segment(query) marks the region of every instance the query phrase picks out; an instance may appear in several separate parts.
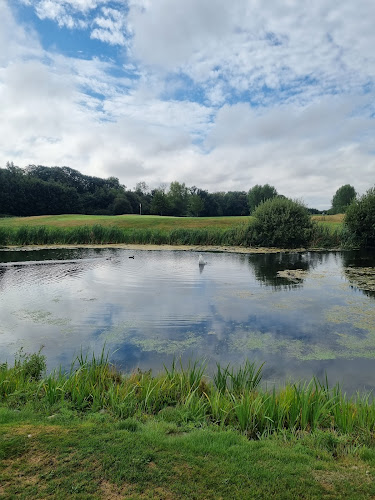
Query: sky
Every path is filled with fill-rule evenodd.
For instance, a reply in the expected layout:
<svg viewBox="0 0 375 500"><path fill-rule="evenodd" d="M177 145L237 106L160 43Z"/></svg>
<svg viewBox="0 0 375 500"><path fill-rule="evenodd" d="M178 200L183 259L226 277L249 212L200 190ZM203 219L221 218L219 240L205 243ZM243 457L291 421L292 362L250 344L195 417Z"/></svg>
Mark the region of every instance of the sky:
<svg viewBox="0 0 375 500"><path fill-rule="evenodd" d="M301 199L309 206L321 209L329 208L335 191L348 182L361 194L375 184L375 0L232 0L20 0L0 0L0 168L9 160L22 167L32 164L51 166L68 166L88 175L103 177L115 176L131 190L142 180L152 188L175 180L210 191L248 190L256 184L271 184L284 196Z"/></svg>

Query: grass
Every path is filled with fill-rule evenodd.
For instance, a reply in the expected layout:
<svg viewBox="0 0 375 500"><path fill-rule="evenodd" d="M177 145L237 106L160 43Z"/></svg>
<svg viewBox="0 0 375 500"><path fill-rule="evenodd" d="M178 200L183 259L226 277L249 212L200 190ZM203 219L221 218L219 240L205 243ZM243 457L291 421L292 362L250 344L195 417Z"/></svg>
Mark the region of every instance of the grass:
<svg viewBox="0 0 375 500"><path fill-rule="evenodd" d="M219 431L209 428L181 430L173 424L153 418L138 422L136 426L130 421L117 422L106 415L94 414L82 420L73 415L51 421L43 418L38 421L21 413L15 416L10 410L1 410L0 415L0 448L3 454L0 469L0 496L9 499L49 498L96 499L110 498L157 499L193 499L308 498L312 499L331 498L371 498L375 493L373 484L375 459L374 449L366 447L355 450L347 440L334 436L330 439L326 434L274 437L259 441L250 441L231 430Z"/></svg>
<svg viewBox="0 0 375 500"><path fill-rule="evenodd" d="M174 217L144 216L127 215L123 216L104 216L62 215L60 216L44 216L21 218L8 218L0 219L0 245L5 246L9 245L86 244L112 244L117 243L130 244L183 245L252 246L251 224L253 219L249 217L178 218ZM330 248L339 246L343 243L341 222L337 222L337 216L325 216L325 221L318 220L310 246Z"/></svg>
<svg viewBox="0 0 375 500"><path fill-rule="evenodd" d="M27 354L20 352L12 365L4 364L0 366L0 403L12 408L22 408L26 401L36 411L47 414L62 407L83 413L103 410L118 418L128 418L145 414L156 416L161 412L173 415L176 422L202 426L211 423L222 427L228 426L241 432L250 438L260 438L283 430L293 432L320 429L343 433L372 434L375 430L375 403L368 395L349 398L337 387L331 388L315 379L308 383L300 384L287 384L279 390L265 390L261 388L262 366L258 367L248 361L242 367L218 366L211 379L205 375L205 364L197 362L190 363L185 367L175 362L162 373L154 375L150 372L137 372L126 376L116 371L103 353L99 358L80 355L73 363L68 374L59 370L42 377L45 366L44 356L40 353Z"/></svg>
<svg viewBox="0 0 375 500"><path fill-rule="evenodd" d="M212 380L206 376L204 363L192 362L185 366L176 362L162 373L154 376L149 372L138 372L126 375L117 372L103 352L99 358L80 355L66 374L60 371L44 375L44 358L41 353L27 354L21 352L12 365L2 364L0 373L0 497L9 499L44 498L161 498L211 499L222 498L368 498L375 495L374 403L364 396L348 398L336 387L332 389L314 380L307 384L287 385L279 391L260 389L261 368L249 363L240 368L218 366Z"/></svg>
<svg viewBox="0 0 375 500"><path fill-rule="evenodd" d="M0 220L0 227L41 226L71 228L79 226L92 226L98 224L105 227L110 226L126 229L155 229L169 231L178 228L192 229L196 228L201 229L217 228L224 229L242 224L252 219L251 217L204 217L200 218L190 217L176 217L149 215L94 216L90 215L71 214L63 215L24 217L4 218Z"/></svg>

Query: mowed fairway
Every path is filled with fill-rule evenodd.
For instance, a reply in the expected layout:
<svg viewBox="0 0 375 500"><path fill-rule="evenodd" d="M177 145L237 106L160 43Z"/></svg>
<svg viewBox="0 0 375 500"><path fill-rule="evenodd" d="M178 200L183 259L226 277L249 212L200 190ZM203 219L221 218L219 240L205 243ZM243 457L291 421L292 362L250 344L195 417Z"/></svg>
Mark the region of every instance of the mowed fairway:
<svg viewBox="0 0 375 500"><path fill-rule="evenodd" d="M178 228L229 228L249 221L251 217L179 217L148 215L141 216L137 215L99 216L74 214L63 215L5 218L0 220L0 227L17 227L25 225L33 226L65 227L90 226L98 224L104 226L114 226L126 229L142 229L147 228L151 229L170 230Z"/></svg>
<svg viewBox="0 0 375 500"><path fill-rule="evenodd" d="M108 216L94 215L69 214L67 215L52 215L25 217L17 217L0 219L0 227L15 228L22 226L41 226L74 228L72 227L97 225L108 226L113 226L125 229L148 229L170 230L178 228L195 229L193 228L201 229L220 228L224 229L250 222L254 218L250 216L202 217L176 217L149 215L130 215ZM344 217L342 213L337 215L312 216L313 220L333 228L341 228Z"/></svg>

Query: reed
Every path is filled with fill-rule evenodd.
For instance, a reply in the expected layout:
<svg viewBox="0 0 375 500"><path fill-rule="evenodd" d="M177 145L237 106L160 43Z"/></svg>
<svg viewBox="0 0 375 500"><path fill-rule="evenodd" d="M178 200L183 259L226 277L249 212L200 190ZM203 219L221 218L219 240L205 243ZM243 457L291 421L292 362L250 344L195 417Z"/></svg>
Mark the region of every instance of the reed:
<svg viewBox="0 0 375 500"><path fill-rule="evenodd" d="M342 226L336 227L330 227L329 225L325 225L321 223L314 223L311 234L310 243L310 247L317 248L336 248L349 246L349 236L345 230Z"/></svg>
<svg viewBox="0 0 375 500"><path fill-rule="evenodd" d="M65 228L61 227L34 226L6 227L0 227L0 246L18 245L75 244L107 244L122 243L170 245L240 245L244 243L243 236L245 232L243 228L236 227L227 229L218 228L202 229L196 229L182 228L167 230L155 228L137 228L125 229L113 226L93 225L95 226L82 226Z"/></svg>
<svg viewBox="0 0 375 500"><path fill-rule="evenodd" d="M66 406L78 412L95 412L103 409L121 419L126 419L141 415L159 415L179 423L188 421L200 426L214 423L219 426L233 428L253 439L286 431L297 432L312 432L324 430L359 436L372 434L375 430L375 401L367 394L357 394L349 398L338 385L330 388L327 382L321 384L316 378L307 383L287 384L283 388L269 390L261 388L262 366L247 362L236 370L229 365L222 368L219 364L211 380L206 374L205 362L189 362L187 366L175 361L162 373L155 375L150 372L138 371L128 375L118 372L110 362L103 350L100 356L87 356L82 353L76 358L67 373L60 369L45 376L45 357L40 353L17 355L13 365L6 363L0 365L0 404L13 408L30 405L39 411L55 412Z"/></svg>
<svg viewBox="0 0 375 500"><path fill-rule="evenodd" d="M32 245L71 244L136 244L179 245L251 246L256 244L256 236L252 230L252 222L248 223L238 224L228 228L215 227L209 228L182 228L162 229L153 227L147 228L124 228L113 226L107 226L96 224L92 226L85 225L74 227L34 226L0 227L0 246L19 245L19 246ZM323 225L315 224L310 244L311 247L329 248L342 246L345 242L350 245L350 241L345 235L342 229L332 229Z"/></svg>

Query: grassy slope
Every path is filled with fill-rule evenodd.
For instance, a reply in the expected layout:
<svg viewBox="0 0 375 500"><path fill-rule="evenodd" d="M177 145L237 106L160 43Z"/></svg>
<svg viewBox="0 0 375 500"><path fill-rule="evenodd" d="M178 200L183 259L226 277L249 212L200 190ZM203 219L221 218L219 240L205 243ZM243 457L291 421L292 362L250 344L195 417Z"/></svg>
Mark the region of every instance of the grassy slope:
<svg viewBox="0 0 375 500"><path fill-rule="evenodd" d="M105 226L114 226L127 229L135 228L153 228L163 230L169 230L177 228L226 228L245 223L253 218L249 216L237 217L204 217L200 218L186 217L169 217L128 215L112 216L97 216L72 214L68 215L42 216L6 218L0 219L0 227L40 226L61 227L73 227L98 224ZM335 228L342 226L343 214L331 216L313 216L312 218L322 224Z"/></svg>
<svg viewBox="0 0 375 500"><path fill-rule="evenodd" d="M356 450L355 442L341 451L331 446L324 433L313 436L307 434L285 438L269 438L258 441L249 441L244 436L229 430L218 430L215 426L199 429L180 429L174 424L151 417L140 423L134 420L116 421L106 414L91 414L83 419L67 414L52 418L36 417L21 411L0 408L0 498L15 499L43 498L102 499L130 498L169 499L222 499L278 498L282 499L303 498L315 499L328 498L372 498L375 494L375 449Z"/></svg>
<svg viewBox="0 0 375 500"><path fill-rule="evenodd" d="M227 228L248 221L251 217L223 217L203 218L183 217L185 218L173 217L165 217L145 215L146 216L131 215L109 216L97 216L73 214L74 215L41 216L18 218L10 218L0 219L0 227L19 227L23 225L38 226L63 227L75 227L85 225L92 225L99 224L103 226L114 226L125 229L141 229L145 228L165 230L169 230L177 228Z"/></svg>

